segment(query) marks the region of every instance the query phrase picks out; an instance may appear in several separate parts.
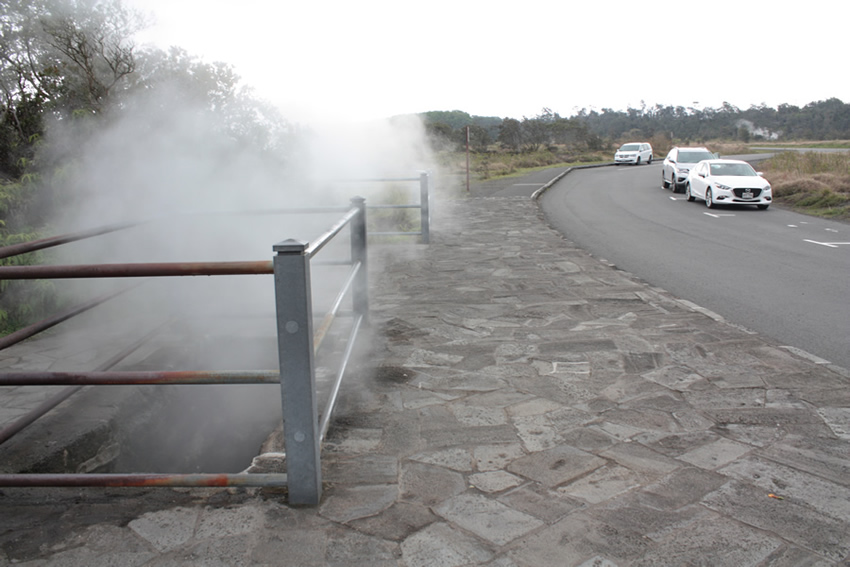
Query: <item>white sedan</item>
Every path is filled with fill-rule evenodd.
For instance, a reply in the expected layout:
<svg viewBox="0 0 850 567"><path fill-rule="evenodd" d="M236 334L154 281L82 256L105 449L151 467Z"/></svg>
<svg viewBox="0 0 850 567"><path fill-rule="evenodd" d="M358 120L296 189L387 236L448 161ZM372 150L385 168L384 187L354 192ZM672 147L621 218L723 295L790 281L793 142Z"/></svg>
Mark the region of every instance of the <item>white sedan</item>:
<svg viewBox="0 0 850 567"><path fill-rule="evenodd" d="M705 201L707 207L712 208L720 204L753 204L764 211L772 203L772 191L769 182L747 162L728 159L712 159L701 161L689 171L685 192L688 202L697 198Z"/></svg>

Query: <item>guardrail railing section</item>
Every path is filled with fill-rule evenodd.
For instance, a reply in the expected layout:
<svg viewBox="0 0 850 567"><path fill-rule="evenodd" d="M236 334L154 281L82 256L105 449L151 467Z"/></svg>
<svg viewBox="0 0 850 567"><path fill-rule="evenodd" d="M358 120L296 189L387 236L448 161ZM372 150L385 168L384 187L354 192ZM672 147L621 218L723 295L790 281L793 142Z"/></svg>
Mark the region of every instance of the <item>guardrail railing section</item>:
<svg viewBox="0 0 850 567"><path fill-rule="evenodd" d="M374 204L367 206L371 210L394 210L419 209L419 231L388 231L372 230L368 232L372 236L418 236L422 244L430 244L431 209L430 200L432 181L429 172L421 172L417 177L407 177L336 180L341 183L361 183L373 185L377 183L390 183L395 184L400 183L404 184L412 182L418 184L418 202L395 204Z"/></svg>
<svg viewBox="0 0 850 567"><path fill-rule="evenodd" d="M337 224L311 244L295 240L288 240L275 245L274 266L282 401L287 473L289 477L289 502L295 504L317 504L321 494L321 444L327 432L342 381L358 332L368 316L368 296L366 214L365 200L358 198L353 200L354 207ZM350 223L351 268L342 288L317 329L313 330L311 287L311 260L345 225ZM342 359L321 414L317 411L318 399L316 383L315 356L322 345L345 297L351 293L354 320Z"/></svg>
<svg viewBox="0 0 850 567"><path fill-rule="evenodd" d="M8 371L0 373L0 386L43 385L67 387L0 431L0 444L6 441L86 385L175 384L262 384L279 383L286 454L286 473L258 474L0 474L0 486L223 486L288 487L290 504L317 505L321 497L322 488L320 452L358 332L367 321L369 308L368 287L366 201L358 197L351 200L351 208L273 211L280 214L342 212L343 216L332 227L313 242L286 240L273 245L273 261L9 266L0 267L0 280L52 278L124 278L264 274L274 276L279 371L116 371L111 369L146 342L157 330L151 332L91 372L36 372ZM342 262L350 268L337 296L315 329L311 285L311 265L318 253L347 226L350 234L350 259ZM317 394L315 358L335 321L342 314L353 316L346 341L332 380L321 413ZM72 308L0 339L0 349L6 348L112 299L132 288L135 284L122 291L106 295ZM136 224L126 224L45 239L0 249L0 258L10 257L128 228ZM341 308L345 299L350 299L351 311L344 314ZM427 177L422 182L427 193ZM422 236L427 239L427 227Z"/></svg>

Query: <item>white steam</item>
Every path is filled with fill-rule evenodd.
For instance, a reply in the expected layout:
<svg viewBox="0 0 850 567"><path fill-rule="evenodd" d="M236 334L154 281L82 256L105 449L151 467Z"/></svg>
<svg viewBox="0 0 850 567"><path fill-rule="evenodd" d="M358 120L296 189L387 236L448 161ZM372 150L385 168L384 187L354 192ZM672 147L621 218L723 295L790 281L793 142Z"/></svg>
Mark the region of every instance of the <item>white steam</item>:
<svg viewBox="0 0 850 567"><path fill-rule="evenodd" d="M87 149L62 190L63 210L53 223L61 234L117 223L142 223L135 227L66 245L57 250L55 262L63 264L248 261L272 260L272 245L290 237L309 242L327 230L341 214L260 215L242 213L317 206L346 207L354 196L366 197L367 205L380 202L387 190L382 183L351 183L358 179L417 177L422 170L434 170L422 125L418 119L398 119L301 131L294 135L290 155L276 156L233 140L222 130L214 113L174 102L182 98L164 90L157 95L127 103L133 110L116 114L105 127L93 133L81 134L74 125L58 125L53 134ZM149 370L275 370L277 362L274 291L272 275L154 278L69 325L68 331L79 332L83 320L93 340L135 339L168 318L175 321L133 360ZM313 268L313 296L317 315L339 288L343 271L338 268ZM139 280L61 280L56 286L82 300ZM279 418L279 398L267 393L259 401L247 386L244 398L228 388L227 407L238 414L266 407ZM344 239L321 252L323 259L348 258L348 242ZM418 202L418 183L410 186L410 202ZM210 409L197 408L199 416Z"/></svg>

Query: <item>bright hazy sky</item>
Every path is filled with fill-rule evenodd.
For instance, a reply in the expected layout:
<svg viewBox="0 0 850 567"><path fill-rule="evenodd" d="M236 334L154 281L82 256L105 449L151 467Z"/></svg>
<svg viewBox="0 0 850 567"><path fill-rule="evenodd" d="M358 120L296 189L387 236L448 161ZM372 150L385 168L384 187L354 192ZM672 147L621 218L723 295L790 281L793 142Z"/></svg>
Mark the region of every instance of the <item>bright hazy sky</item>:
<svg viewBox="0 0 850 567"><path fill-rule="evenodd" d="M833 97L850 103L850 79L846 74L847 40L850 5L846 0L810 0L806 2L647 0L528 0L498 3L491 0L433 0L418 3L395 0L238 0L124 0L154 18L155 24L137 37L138 44L176 45L208 62L229 62L259 96L279 106L290 121L309 121L318 116L362 120L435 110L462 110L474 115L522 118L537 116L545 106L566 117L582 108L623 110L642 105L718 107L725 101L744 109L755 104L804 104Z"/></svg>

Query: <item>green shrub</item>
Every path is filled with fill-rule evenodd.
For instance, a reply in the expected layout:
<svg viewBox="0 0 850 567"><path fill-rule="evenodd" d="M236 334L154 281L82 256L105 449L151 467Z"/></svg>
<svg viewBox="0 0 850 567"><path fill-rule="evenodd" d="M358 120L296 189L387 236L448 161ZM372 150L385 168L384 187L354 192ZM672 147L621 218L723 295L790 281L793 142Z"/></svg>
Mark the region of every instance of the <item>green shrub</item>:
<svg viewBox="0 0 850 567"><path fill-rule="evenodd" d="M54 313L58 307L59 302L53 282L44 280L0 280L0 334L7 334ZM28 213L33 196L37 192L38 178L33 175L24 175L18 183L0 183L0 247L8 246L36 240L44 235L29 226L24 217L38 217ZM34 252L0 259L0 266L15 266L39 264L43 262L45 252Z"/></svg>

